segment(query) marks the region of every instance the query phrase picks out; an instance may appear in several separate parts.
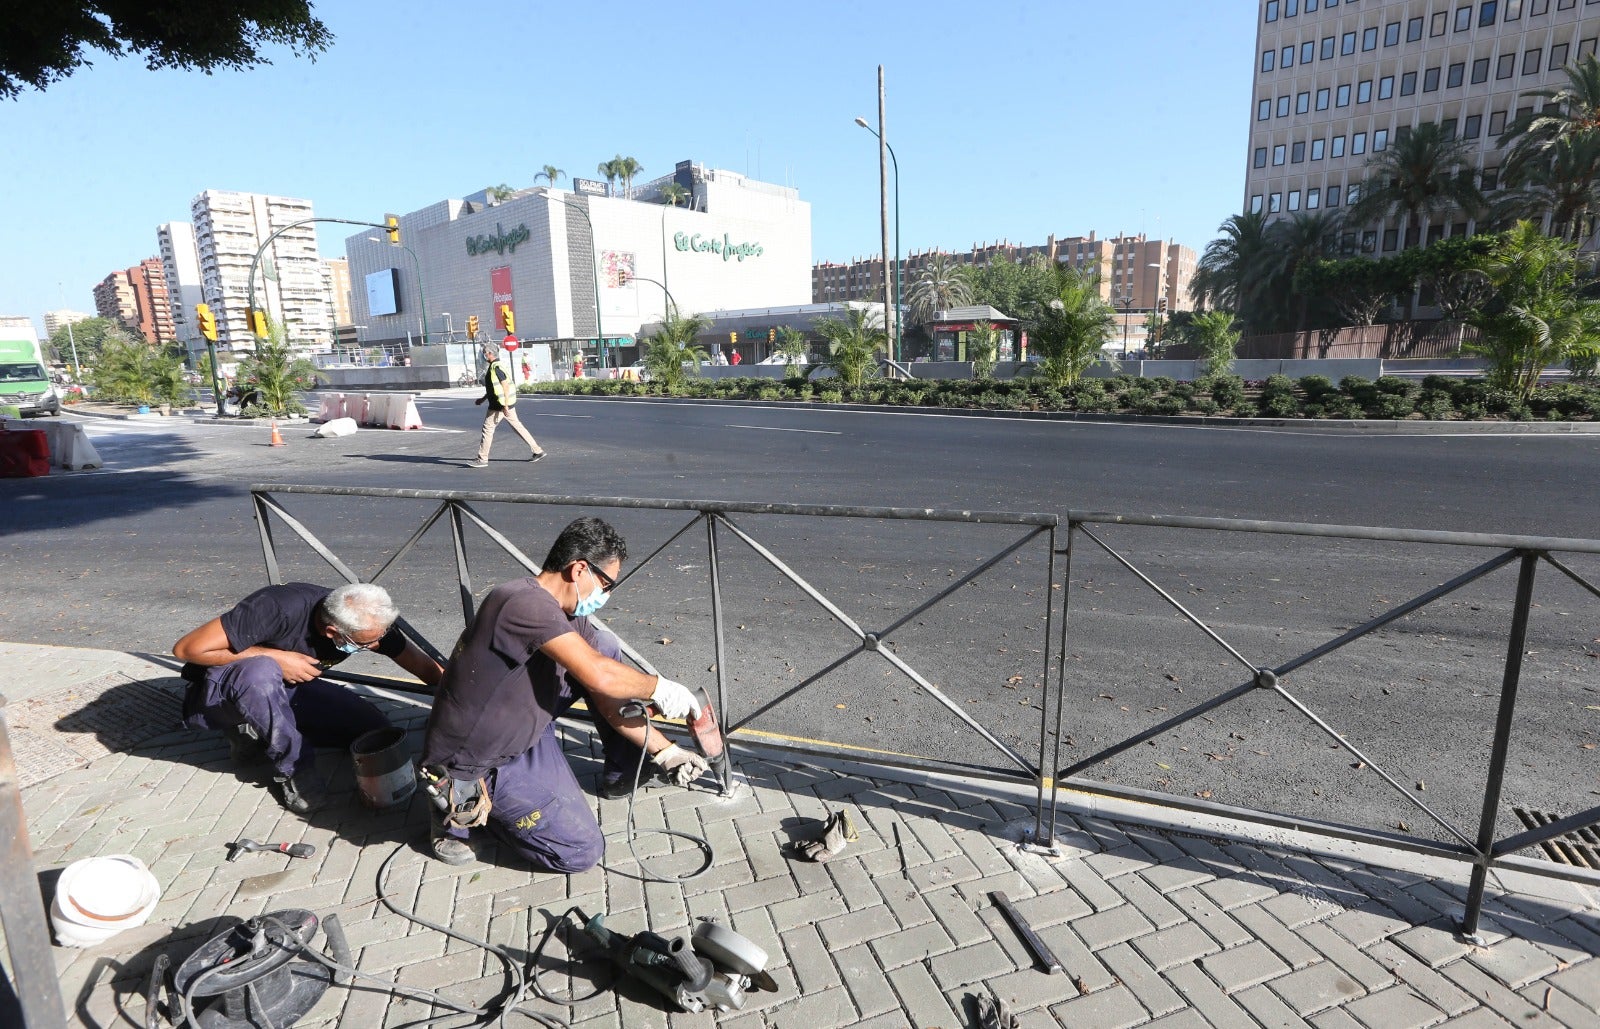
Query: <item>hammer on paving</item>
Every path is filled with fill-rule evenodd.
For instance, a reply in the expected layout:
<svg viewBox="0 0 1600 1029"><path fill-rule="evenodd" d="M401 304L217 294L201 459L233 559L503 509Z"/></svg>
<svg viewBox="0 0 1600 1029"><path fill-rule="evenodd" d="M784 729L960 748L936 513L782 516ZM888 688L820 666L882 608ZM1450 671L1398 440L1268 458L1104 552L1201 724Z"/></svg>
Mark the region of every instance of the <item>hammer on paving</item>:
<svg viewBox="0 0 1600 1029"><path fill-rule="evenodd" d="M315 852L315 846L307 843L285 843L267 844L257 843L248 839L242 839L228 845L230 850L227 860L234 863L243 852L260 852L281 853L293 858L310 858Z"/></svg>

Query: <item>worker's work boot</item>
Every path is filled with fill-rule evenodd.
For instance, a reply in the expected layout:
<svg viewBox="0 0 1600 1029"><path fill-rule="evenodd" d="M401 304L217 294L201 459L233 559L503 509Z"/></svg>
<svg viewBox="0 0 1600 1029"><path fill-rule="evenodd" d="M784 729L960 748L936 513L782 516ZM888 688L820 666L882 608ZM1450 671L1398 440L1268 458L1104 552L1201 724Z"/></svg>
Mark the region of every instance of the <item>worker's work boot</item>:
<svg viewBox="0 0 1600 1029"><path fill-rule="evenodd" d="M300 771L291 776L273 776L273 790L286 810L296 814L306 815L322 808L326 802L326 798L314 781L313 777L309 771Z"/></svg>

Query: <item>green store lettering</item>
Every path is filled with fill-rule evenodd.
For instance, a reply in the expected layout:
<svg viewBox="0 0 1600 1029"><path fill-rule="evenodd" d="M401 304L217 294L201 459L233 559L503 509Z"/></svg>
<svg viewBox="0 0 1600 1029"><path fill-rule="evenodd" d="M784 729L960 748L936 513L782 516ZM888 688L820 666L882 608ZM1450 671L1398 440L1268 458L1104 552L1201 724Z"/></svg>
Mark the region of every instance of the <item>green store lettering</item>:
<svg viewBox="0 0 1600 1029"><path fill-rule="evenodd" d="M679 232L674 235L674 245L678 251L712 253L721 255L724 261L733 260L743 261L748 257L752 258L762 256L765 248L756 242L733 243L728 235L724 234L720 239L696 233L691 235Z"/></svg>
<svg viewBox="0 0 1600 1029"><path fill-rule="evenodd" d="M506 233L498 222L494 235L483 234L468 237L465 242L469 257L492 252L503 255L507 251L514 253L516 247L530 238L530 232L525 223Z"/></svg>

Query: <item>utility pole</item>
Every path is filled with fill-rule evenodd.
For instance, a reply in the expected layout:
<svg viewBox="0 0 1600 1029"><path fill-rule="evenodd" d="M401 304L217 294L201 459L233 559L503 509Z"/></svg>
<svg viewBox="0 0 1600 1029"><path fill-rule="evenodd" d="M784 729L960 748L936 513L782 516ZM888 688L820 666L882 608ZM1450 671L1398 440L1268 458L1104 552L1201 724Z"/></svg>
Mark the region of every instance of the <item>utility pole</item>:
<svg viewBox="0 0 1600 1029"><path fill-rule="evenodd" d="M884 66L880 64L878 68L878 134L880 157L880 175L881 251L883 258L884 327L887 340L896 338L896 326L898 319L898 312L893 305L892 280L889 267L889 236L890 230L888 188L888 158L885 117L886 99Z"/></svg>

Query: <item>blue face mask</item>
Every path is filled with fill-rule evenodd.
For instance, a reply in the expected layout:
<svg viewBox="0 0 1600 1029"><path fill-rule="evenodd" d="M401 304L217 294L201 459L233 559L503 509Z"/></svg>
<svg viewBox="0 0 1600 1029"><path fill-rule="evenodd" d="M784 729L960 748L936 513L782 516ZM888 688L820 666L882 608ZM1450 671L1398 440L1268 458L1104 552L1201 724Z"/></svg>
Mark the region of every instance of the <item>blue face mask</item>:
<svg viewBox="0 0 1600 1029"><path fill-rule="evenodd" d="M363 649L360 645L346 640L346 641L334 643L335 648L341 653L348 656L353 655Z"/></svg>
<svg viewBox="0 0 1600 1029"><path fill-rule="evenodd" d="M579 600L574 611L575 616L587 616L595 614L603 607L609 598L609 594L597 583L595 590L589 596Z"/></svg>

